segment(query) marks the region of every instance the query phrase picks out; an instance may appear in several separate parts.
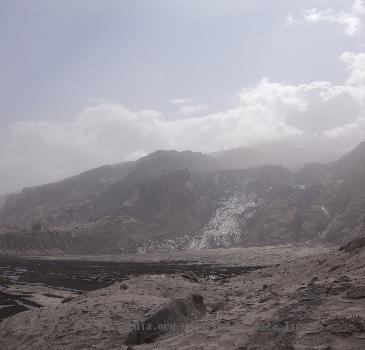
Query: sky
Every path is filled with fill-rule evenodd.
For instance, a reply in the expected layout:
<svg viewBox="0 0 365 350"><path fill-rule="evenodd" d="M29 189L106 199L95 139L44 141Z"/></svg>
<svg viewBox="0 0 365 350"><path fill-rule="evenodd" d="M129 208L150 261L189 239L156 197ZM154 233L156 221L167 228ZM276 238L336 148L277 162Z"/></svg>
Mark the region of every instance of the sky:
<svg viewBox="0 0 365 350"><path fill-rule="evenodd" d="M252 146L278 141L289 141L319 152L346 152L365 138L365 0L257 0L253 1L231 0L42 0L2 0L0 7L0 193L9 193L26 187L54 181L100 165L136 159L157 149L193 150L207 152L243 146Z"/></svg>

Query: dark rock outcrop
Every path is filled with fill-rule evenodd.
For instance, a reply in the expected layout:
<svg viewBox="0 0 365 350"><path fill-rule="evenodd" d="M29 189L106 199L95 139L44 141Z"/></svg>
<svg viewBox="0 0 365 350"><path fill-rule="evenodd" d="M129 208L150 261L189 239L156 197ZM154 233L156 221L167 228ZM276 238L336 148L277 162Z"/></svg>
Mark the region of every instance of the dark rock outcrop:
<svg viewBox="0 0 365 350"><path fill-rule="evenodd" d="M341 251L344 251L350 253L358 252L360 250L365 248L365 236L363 236L352 240L345 245L340 248Z"/></svg>

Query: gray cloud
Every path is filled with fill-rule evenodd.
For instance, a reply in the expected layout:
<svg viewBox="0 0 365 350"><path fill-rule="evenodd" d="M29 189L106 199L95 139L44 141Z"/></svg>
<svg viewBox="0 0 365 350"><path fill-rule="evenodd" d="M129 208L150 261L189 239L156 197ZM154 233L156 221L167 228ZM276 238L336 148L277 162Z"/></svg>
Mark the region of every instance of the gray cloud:
<svg viewBox="0 0 365 350"><path fill-rule="evenodd" d="M172 119L157 111L133 111L119 103L103 102L86 108L73 120L68 122L40 121L15 122L0 130L0 155L2 162L0 173L2 180L0 192L16 189L25 184L31 185L58 179L82 170L103 164L135 159L157 149L192 149L206 152L240 146L250 146L278 140L295 140L300 143L310 139L311 146L320 145L323 151L325 145L332 151L338 147L349 149L365 137L365 54L347 52L340 58L348 70L348 79L341 85L336 85L329 82L314 82L296 85L274 82L264 79L256 85L242 89L238 97L238 103L230 108L214 114L206 114L199 117L189 117Z"/></svg>
<svg viewBox="0 0 365 350"><path fill-rule="evenodd" d="M102 164L136 159L156 149L167 149L213 151L231 147L256 145L278 140L290 140L316 150L345 151L365 138L364 106L365 54L361 53L361 35L365 12L362 0L321 1L322 10L316 9L319 1L307 0L308 11L302 11L300 2L261 0L256 2L220 1L213 8L208 0L163 1L120 2L112 0L109 8L98 2L78 1L72 3L60 2L56 4L29 2L25 5L16 1L3 5L0 14L0 71L2 78L0 82L0 158L0 193L56 180ZM293 26L285 26L284 19L291 7L294 14L286 21ZM339 34L338 28L344 29L344 35ZM316 30L321 22L324 30Z"/></svg>

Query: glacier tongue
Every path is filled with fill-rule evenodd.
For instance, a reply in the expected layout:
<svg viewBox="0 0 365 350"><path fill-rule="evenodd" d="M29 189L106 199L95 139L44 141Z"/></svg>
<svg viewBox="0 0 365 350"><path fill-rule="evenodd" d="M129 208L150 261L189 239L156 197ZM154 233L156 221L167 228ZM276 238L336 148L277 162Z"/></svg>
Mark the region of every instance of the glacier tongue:
<svg viewBox="0 0 365 350"><path fill-rule="evenodd" d="M244 213L249 210L257 207L258 203L254 195L249 195L242 193L234 193L222 201L205 227L200 232L197 236L192 239L188 246L190 250L217 247L232 247L236 246L241 242L242 234L245 225L244 220Z"/></svg>

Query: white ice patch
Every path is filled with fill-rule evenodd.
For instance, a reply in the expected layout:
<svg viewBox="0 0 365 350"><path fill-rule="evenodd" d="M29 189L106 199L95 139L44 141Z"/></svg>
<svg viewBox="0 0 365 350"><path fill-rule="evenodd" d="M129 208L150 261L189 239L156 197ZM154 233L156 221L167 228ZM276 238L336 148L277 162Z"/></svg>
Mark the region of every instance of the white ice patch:
<svg viewBox="0 0 365 350"><path fill-rule="evenodd" d="M330 214L328 210L324 207L322 206L321 208L323 213L327 216L330 216Z"/></svg>
<svg viewBox="0 0 365 350"><path fill-rule="evenodd" d="M215 213L211 218L205 227L201 230L200 234L191 241L188 248L194 250L215 247L230 247L238 245L240 243L242 235L242 224L240 224L238 219L243 214L248 210L256 207L257 203L254 198L254 196L247 196L241 193L237 193L230 196L225 200L221 202Z"/></svg>

